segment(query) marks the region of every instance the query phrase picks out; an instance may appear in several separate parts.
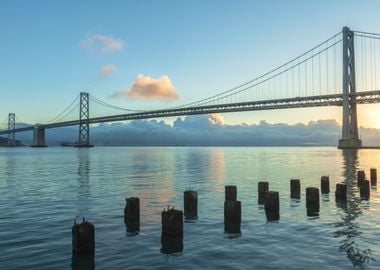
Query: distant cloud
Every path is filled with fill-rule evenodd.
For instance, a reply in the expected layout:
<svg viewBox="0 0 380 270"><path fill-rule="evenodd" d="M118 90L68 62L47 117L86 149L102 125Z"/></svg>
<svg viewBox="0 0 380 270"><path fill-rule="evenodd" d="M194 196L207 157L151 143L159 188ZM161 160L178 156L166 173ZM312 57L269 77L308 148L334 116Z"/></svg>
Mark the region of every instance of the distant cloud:
<svg viewBox="0 0 380 270"><path fill-rule="evenodd" d="M141 146L152 145L175 146L179 145L194 146L256 146L271 145L275 146L316 145L325 145L336 146L341 132L341 125L335 120L326 120L312 121L307 124L300 123L292 125L284 123L277 123L273 124L263 121L257 124L221 124L223 118L217 114L211 115L199 115L187 116L183 118L177 118L172 125L169 124L162 120L135 120L125 123L106 123L91 127L91 141L97 145L132 145ZM62 128L52 129L47 130L47 144L59 144L60 141L73 141L77 140L77 136L78 127L66 127ZM380 129L368 128L360 128L359 131L365 145L380 145ZM26 143L31 143L31 137L29 133L21 133L16 136Z"/></svg>
<svg viewBox="0 0 380 270"><path fill-rule="evenodd" d="M102 77L106 77L111 74L116 72L117 69L115 65L111 64L107 64L103 66L102 66L99 71L99 73Z"/></svg>
<svg viewBox="0 0 380 270"><path fill-rule="evenodd" d="M152 99L170 100L174 100L179 98L176 89L167 75L164 75L157 79L154 79L148 76L141 74L133 81L130 87L121 91L113 93L112 97L128 97L133 99L154 100Z"/></svg>
<svg viewBox="0 0 380 270"><path fill-rule="evenodd" d="M124 42L123 40L114 38L110 36L98 34L93 34L80 42L81 47L85 48L88 52L98 51L98 50L104 53L114 52L116 51L120 51L122 50L124 46Z"/></svg>
<svg viewBox="0 0 380 270"><path fill-rule="evenodd" d="M208 120L213 124L220 125L224 125L225 122L224 119L222 115L218 113L212 113L214 114L210 114Z"/></svg>

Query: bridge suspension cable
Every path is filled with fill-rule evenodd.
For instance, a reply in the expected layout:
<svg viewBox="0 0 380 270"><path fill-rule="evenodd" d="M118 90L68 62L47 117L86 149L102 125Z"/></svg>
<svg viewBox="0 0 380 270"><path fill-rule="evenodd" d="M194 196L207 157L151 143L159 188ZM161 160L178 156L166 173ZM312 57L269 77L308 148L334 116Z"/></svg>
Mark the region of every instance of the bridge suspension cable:
<svg viewBox="0 0 380 270"><path fill-rule="evenodd" d="M7 115L1 123L0 126L0 130L3 130L8 129L8 117Z"/></svg>
<svg viewBox="0 0 380 270"><path fill-rule="evenodd" d="M298 95L300 96L302 90L307 92L310 84L309 79L312 79L312 87L314 87L315 75L314 76L315 67L314 69L315 62L318 62L319 68L319 81L321 84L322 78L321 64L325 65L326 72L323 79L325 80L327 85L329 82L329 74L330 70L327 66L331 64L336 65L336 60L332 62L329 57L328 50L334 47L343 40L338 36L342 33L340 32L309 50L296 57L291 60L260 76L243 84L209 97L196 101L179 106L174 108L181 108L193 106L197 106L209 104L216 101L218 104L222 101L226 102L226 98L230 98L234 100L233 96L242 93L255 87L256 92L261 90L261 99L263 99L264 95L276 90L275 87L283 87L283 81L291 81L292 86L292 90L294 93L294 80L298 80L297 84ZM279 91L284 95L288 95L289 87L288 83L286 83L286 91ZM322 53L326 54L325 61L320 58ZM307 69L309 59L311 61L311 68ZM286 73L292 69L291 79L289 79L290 75ZM265 85L262 87L257 87L268 82L270 86ZM322 85L320 84L319 90L321 91ZM319 58L314 60L317 55ZM293 71L298 68L297 72ZM334 66L331 70L335 70ZM330 55L334 55L332 52Z"/></svg>
<svg viewBox="0 0 380 270"><path fill-rule="evenodd" d="M113 109L124 111L133 112L142 112L143 110L130 109L126 108L119 107L108 103L97 98L91 95L90 96L90 100L98 104L108 108Z"/></svg>
<svg viewBox="0 0 380 270"><path fill-rule="evenodd" d="M21 120L21 119L16 113L15 117L16 121L16 126L20 126L24 127L33 126L33 124L31 124L25 121Z"/></svg>
<svg viewBox="0 0 380 270"><path fill-rule="evenodd" d="M79 94L63 111L56 116L50 120L46 122L46 124L55 122L56 121L60 121L62 120L70 114L74 109L78 108L79 104L79 103L75 105L75 102L77 102L79 98ZM70 107L75 106L72 108Z"/></svg>
<svg viewBox="0 0 380 270"><path fill-rule="evenodd" d="M374 91L380 89L380 85L378 77L380 76L379 72L378 67L380 60L380 34L368 32L358 31L354 31L355 38L355 45L357 49L355 54L356 66L357 87L357 91Z"/></svg>

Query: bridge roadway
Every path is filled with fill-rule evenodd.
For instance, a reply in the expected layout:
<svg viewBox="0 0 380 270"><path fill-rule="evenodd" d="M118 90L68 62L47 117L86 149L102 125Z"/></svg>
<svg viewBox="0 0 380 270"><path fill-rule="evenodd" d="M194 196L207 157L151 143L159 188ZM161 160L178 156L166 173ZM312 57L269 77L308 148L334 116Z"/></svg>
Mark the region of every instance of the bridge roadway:
<svg viewBox="0 0 380 270"><path fill-rule="evenodd" d="M108 116L91 118L87 120L82 120L82 123L97 124L95 123L113 122L130 120L180 116L215 113L238 112L248 111L271 110L295 108L317 107L330 106L342 106L343 96L342 94L332 94L330 95L325 95L279 99L259 101L219 104L213 105L207 105L192 107L179 107L170 109L156 110ZM380 103L380 90L370 91L357 92L353 94L349 94L351 100L357 104L363 104ZM41 128L49 129L61 127L79 125L81 120L74 120L47 124L36 124ZM14 129L14 132L19 132L32 131L36 125L24 127ZM8 134L8 130L0 130L0 135Z"/></svg>

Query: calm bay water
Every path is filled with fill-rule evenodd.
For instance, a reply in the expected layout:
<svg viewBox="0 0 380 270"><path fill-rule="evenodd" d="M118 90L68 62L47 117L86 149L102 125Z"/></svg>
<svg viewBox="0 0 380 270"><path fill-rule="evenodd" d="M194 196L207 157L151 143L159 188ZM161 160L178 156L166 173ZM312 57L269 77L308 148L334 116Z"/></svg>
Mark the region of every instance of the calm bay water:
<svg viewBox="0 0 380 270"><path fill-rule="evenodd" d="M96 249L94 262L97 269L233 269L380 269L380 194L378 189L371 189L371 201L360 201L355 182L355 168L364 168L369 175L369 168L374 167L380 169L380 150L341 151L334 148L289 147L279 148L264 147L231 148L159 148L99 147L84 149L51 147L44 149L22 148L0 148L0 269L71 269L77 262L72 263L71 244L71 228L74 218L84 216L95 225ZM188 186L199 192L198 220L184 224L183 252L168 255L161 253L161 210L168 205L183 209L183 192ZM238 185L238 199L242 201L242 214L241 235L229 235L224 233L223 218L224 186L230 184ZM264 209L257 204L257 182L269 181L270 190L280 191L280 222L266 222ZM321 175L330 175L331 194L321 197L320 216L311 218L306 216L305 199L305 187L310 186L319 186ZM125 197L136 196L140 198L141 216L140 233L136 235L127 234L123 218ZM337 205L334 198L335 184L345 180L349 186L349 200L346 206ZM301 178L301 202L289 199L289 182L291 178Z"/></svg>

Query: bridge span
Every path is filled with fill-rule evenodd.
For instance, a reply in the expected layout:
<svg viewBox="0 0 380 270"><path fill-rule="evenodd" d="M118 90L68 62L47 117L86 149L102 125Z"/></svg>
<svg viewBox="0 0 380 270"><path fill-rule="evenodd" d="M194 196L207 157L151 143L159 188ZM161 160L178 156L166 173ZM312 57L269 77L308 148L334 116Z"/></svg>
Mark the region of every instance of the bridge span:
<svg viewBox="0 0 380 270"><path fill-rule="evenodd" d="M14 145L16 133L29 131L33 131L33 146L45 147L45 129L79 125L79 131L78 146L90 146L90 139L89 132L91 124L142 119L217 113L222 113L300 108L332 106L342 106L343 110L342 137L339 141L339 148L359 148L363 146L359 137L357 119L357 105L362 104L380 103L380 87L375 86L369 89L367 82L370 77L375 83L378 76L376 69L376 58L372 59L376 53L372 48L376 48L376 40L380 46L380 34L352 31L345 26L342 31L317 46L286 63L248 82L210 97L178 107L165 109L141 111L134 111L126 109L127 113L96 117L90 117L90 99L102 105L118 108L92 97L86 92L81 92L79 102L79 119L16 127L15 113L10 113L8 119L8 128L0 131L0 135L8 135L8 146ZM362 43L367 40L371 41L370 66L365 62L363 52L368 46L362 44L360 59L355 55L354 44L354 37L361 38ZM356 90L356 76L355 61L361 61L360 75L361 83L360 91ZM342 64L339 72L336 66L338 58L336 52L337 47L342 52L340 60ZM366 75L370 67L374 67L375 71L370 74ZM336 82L339 73L342 77L341 84Z"/></svg>

